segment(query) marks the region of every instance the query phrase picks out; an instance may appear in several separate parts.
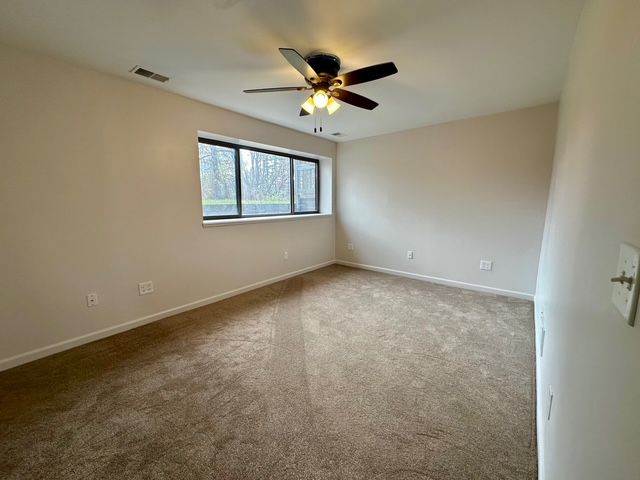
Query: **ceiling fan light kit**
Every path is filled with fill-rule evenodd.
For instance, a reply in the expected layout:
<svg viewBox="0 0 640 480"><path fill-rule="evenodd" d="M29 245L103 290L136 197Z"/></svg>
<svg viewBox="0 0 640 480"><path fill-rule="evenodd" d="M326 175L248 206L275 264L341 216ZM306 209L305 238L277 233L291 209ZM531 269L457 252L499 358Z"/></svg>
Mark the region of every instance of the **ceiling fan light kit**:
<svg viewBox="0 0 640 480"><path fill-rule="evenodd" d="M340 108L341 105L332 97L331 96L328 100L326 107L329 114L330 115L331 115Z"/></svg>
<svg viewBox="0 0 640 480"><path fill-rule="evenodd" d="M339 75L341 61L337 56L325 53L313 53L304 58L296 50L289 48L279 48L280 51L285 58L304 78L308 86L264 88L244 90L245 93L264 93L288 91L306 91L313 90L313 94L301 105L300 116L313 115L316 109L326 109L330 115L336 112L341 106L337 100L368 110L372 110L378 106L377 102L355 93L343 89L342 87L373 81L397 73L397 68L393 62L389 62L366 67Z"/></svg>
<svg viewBox="0 0 640 480"><path fill-rule="evenodd" d="M328 102L329 97L326 91L320 88L314 93L313 98L313 102L316 108L317 108L321 109L326 107Z"/></svg>
<svg viewBox="0 0 640 480"><path fill-rule="evenodd" d="M307 112L307 113L312 115L314 112L316 107L313 99L313 95L312 94L302 105L302 109Z"/></svg>

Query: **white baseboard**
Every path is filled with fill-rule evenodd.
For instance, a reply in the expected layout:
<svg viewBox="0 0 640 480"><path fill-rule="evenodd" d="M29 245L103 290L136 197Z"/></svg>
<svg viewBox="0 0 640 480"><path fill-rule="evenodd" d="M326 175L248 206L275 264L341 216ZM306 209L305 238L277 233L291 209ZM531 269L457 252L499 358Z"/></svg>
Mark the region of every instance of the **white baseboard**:
<svg viewBox="0 0 640 480"><path fill-rule="evenodd" d="M340 260L336 260L335 263L346 266L368 270L396 275L409 278L470 290L486 293L491 293L511 297L533 301L535 295L522 292L514 291L475 284L426 275L397 270L388 268L369 265Z"/></svg>
<svg viewBox="0 0 640 480"><path fill-rule="evenodd" d="M514 297L533 301L533 295L514 291L506 290L436 277L340 260L332 260L264 280L226 292L192 302L113 326L20 354L0 360L0 372L38 359L122 332L174 315L209 304L265 286L298 275L328 266L335 263L347 266L396 275L465 289Z"/></svg>
<svg viewBox="0 0 640 480"><path fill-rule="evenodd" d="M0 360L0 371L6 370L47 356L132 329L155 321L225 299L305 273L331 265L336 263L332 260L264 280L242 287L172 308L110 327L93 332L20 354Z"/></svg>

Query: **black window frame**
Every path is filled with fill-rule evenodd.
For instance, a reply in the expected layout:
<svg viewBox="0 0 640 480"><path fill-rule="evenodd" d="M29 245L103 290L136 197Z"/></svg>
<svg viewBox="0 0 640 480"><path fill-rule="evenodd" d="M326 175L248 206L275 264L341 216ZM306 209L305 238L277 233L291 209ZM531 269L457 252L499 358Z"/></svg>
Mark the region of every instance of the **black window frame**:
<svg viewBox="0 0 640 480"><path fill-rule="evenodd" d="M236 192L236 203L238 214L230 215L204 215L204 210L201 199L202 216L204 221L245 218L269 218L287 216L302 216L320 213L320 163L318 159L301 156L278 151L243 145L201 137L198 137L198 143L201 143L233 149L235 154ZM242 189L240 159L240 149L284 157L289 159L290 181L290 212L286 213L249 215L243 215L242 204ZM306 161L316 164L316 180L315 211L295 212L295 197L294 160ZM199 166L200 176L202 174Z"/></svg>

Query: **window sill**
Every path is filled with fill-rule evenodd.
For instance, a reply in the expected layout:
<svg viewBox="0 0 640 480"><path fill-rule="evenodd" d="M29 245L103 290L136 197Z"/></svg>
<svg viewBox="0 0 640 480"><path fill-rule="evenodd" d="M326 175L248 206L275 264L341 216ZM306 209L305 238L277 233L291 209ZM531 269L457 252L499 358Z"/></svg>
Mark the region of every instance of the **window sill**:
<svg viewBox="0 0 640 480"><path fill-rule="evenodd" d="M214 227L234 225L262 223L274 222L293 221L309 219L330 217L333 215L329 213L319 213L315 214L291 215L284 215L269 217L268 216L262 217L239 218L215 220L204 220L202 223L203 227Z"/></svg>

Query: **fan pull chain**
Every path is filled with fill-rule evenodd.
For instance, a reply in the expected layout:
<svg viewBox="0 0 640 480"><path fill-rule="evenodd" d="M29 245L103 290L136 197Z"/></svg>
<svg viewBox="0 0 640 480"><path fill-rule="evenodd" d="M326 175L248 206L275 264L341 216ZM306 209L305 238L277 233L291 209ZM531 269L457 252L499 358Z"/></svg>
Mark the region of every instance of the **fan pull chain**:
<svg viewBox="0 0 640 480"><path fill-rule="evenodd" d="M313 130L315 134L324 132L323 131L323 113L319 112L318 112L313 116L314 122L314 128Z"/></svg>

